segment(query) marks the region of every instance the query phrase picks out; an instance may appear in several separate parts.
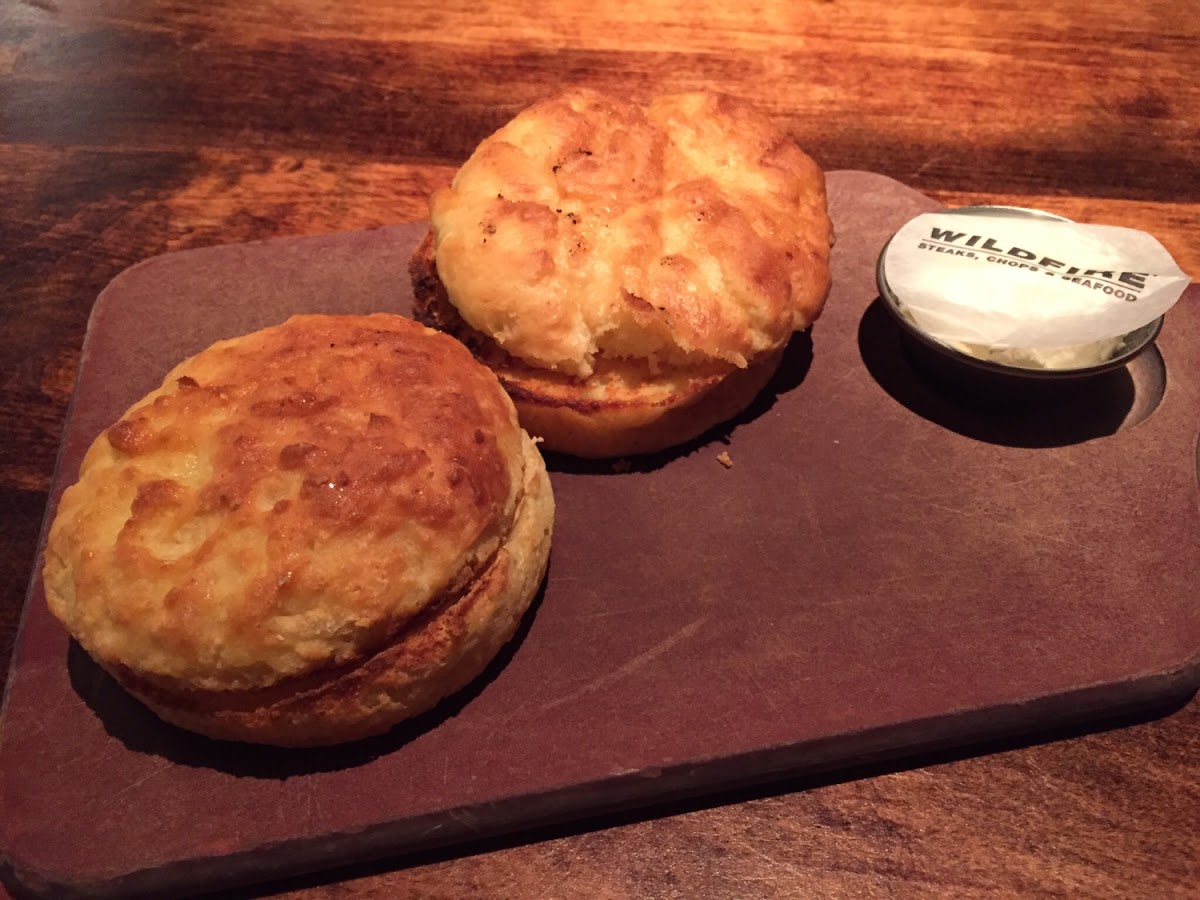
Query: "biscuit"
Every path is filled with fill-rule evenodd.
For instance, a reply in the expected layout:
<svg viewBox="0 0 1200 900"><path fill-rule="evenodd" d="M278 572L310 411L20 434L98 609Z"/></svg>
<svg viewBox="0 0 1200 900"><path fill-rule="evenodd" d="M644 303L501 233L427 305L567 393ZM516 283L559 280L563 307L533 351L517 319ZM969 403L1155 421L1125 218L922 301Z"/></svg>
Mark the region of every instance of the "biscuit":
<svg viewBox="0 0 1200 900"><path fill-rule="evenodd" d="M213 737L290 746L331 744L377 734L428 708L474 679L512 635L540 585L548 560L554 510L552 492L539 451L518 423L513 405L494 377L457 342L409 319L381 316L297 316L275 327L215 344L175 368L157 388L96 439L83 460L78 481L64 492L49 534L43 571L48 606L85 650L121 684L167 721Z"/></svg>
<svg viewBox="0 0 1200 900"><path fill-rule="evenodd" d="M483 142L447 187L432 199L430 234L410 260L417 318L458 336L497 373L516 404L523 424L550 448L592 457L646 452L688 440L747 405L771 377L792 334L815 322L828 295L831 234L821 169L766 118L728 97L699 93L661 97L644 107L575 88L528 109Z"/></svg>

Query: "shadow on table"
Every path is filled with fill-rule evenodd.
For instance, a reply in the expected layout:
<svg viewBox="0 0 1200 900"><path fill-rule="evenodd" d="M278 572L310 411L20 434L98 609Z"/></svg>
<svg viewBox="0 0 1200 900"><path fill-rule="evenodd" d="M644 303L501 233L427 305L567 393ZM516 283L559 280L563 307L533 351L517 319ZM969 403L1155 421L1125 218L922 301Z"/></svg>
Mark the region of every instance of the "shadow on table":
<svg viewBox="0 0 1200 900"><path fill-rule="evenodd" d="M858 341L861 358L870 375L893 399L917 415L958 434L992 444L1025 448L1062 447L1113 434L1148 418L1163 397L1166 370L1156 349L1152 348L1121 368L1086 378L1054 380L1001 376L956 364L904 335L878 298L868 308L860 321Z"/></svg>
<svg viewBox="0 0 1200 900"><path fill-rule="evenodd" d="M383 735L329 748L280 748L209 739L165 723L117 684L74 640L68 652L68 671L72 687L98 718L107 733L135 752L160 756L178 765L215 769L237 777L279 780L301 775L348 769L391 753L459 713L493 681L515 655L526 638L542 602L547 582L545 578L513 637L474 681L427 712L401 724Z"/></svg>

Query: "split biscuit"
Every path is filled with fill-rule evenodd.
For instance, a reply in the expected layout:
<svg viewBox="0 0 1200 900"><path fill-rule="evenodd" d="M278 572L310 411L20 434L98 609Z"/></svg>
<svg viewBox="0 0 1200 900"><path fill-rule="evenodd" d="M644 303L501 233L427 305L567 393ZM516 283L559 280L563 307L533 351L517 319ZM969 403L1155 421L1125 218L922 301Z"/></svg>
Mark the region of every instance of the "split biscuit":
<svg viewBox="0 0 1200 900"><path fill-rule="evenodd" d="M460 338L496 374L514 399L523 425L549 448L591 458L656 451L691 439L746 407L773 376L793 332L808 328L820 314L830 286L829 256L832 239L822 170L759 112L726 96L703 93L664 96L643 107L584 89L573 89L529 108L483 142L447 187L432 199L430 232L409 261L417 318Z"/></svg>
<svg viewBox="0 0 1200 900"><path fill-rule="evenodd" d="M175 368L161 385L97 438L83 460L78 481L64 492L47 540L44 575L48 606L86 651L122 685L168 722L217 738L290 746L333 744L377 734L431 707L475 678L515 632L546 571L555 506L539 450L518 424L513 405L493 375L457 342L402 316L297 316L280 325L215 344Z"/></svg>

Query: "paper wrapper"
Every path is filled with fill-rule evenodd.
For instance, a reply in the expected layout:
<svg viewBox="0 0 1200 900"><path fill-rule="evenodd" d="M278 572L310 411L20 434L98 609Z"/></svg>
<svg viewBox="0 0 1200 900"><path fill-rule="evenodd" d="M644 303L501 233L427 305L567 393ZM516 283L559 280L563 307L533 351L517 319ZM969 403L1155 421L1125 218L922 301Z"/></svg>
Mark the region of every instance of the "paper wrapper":
<svg viewBox="0 0 1200 900"><path fill-rule="evenodd" d="M1105 342L1119 346L1119 338L1158 319L1179 299L1190 280L1153 236L1138 230L1008 214L980 215L948 212L921 215L911 220L897 232L884 252L883 267L889 288L921 330L946 343L982 346L996 350L1075 347Z"/></svg>

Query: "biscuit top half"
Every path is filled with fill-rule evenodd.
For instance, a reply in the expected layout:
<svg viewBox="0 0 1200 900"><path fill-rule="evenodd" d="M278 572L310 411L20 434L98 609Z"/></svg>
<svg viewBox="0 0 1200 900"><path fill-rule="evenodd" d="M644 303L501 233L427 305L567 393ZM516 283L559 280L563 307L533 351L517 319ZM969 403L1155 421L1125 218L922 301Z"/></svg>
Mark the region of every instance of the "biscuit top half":
<svg viewBox="0 0 1200 900"><path fill-rule="evenodd" d="M597 355L648 360L653 368L746 367L756 356L776 349L818 317L829 287L828 262L832 233L827 213L823 174L815 163L765 117L727 97L701 93L665 96L643 107L581 88L532 106L482 142L448 187L434 195L431 212L437 270L449 297L467 323L528 364L586 378L592 372Z"/></svg>
<svg viewBox="0 0 1200 900"><path fill-rule="evenodd" d="M255 688L374 654L427 607L449 599L496 551L513 523L523 480L525 436L497 379L454 340L399 316L298 316L279 326L216 344L176 367L160 386L96 439L82 462L79 480L64 492L47 543L45 574L47 603L88 652L106 666L123 666L153 681L208 690Z"/></svg>

